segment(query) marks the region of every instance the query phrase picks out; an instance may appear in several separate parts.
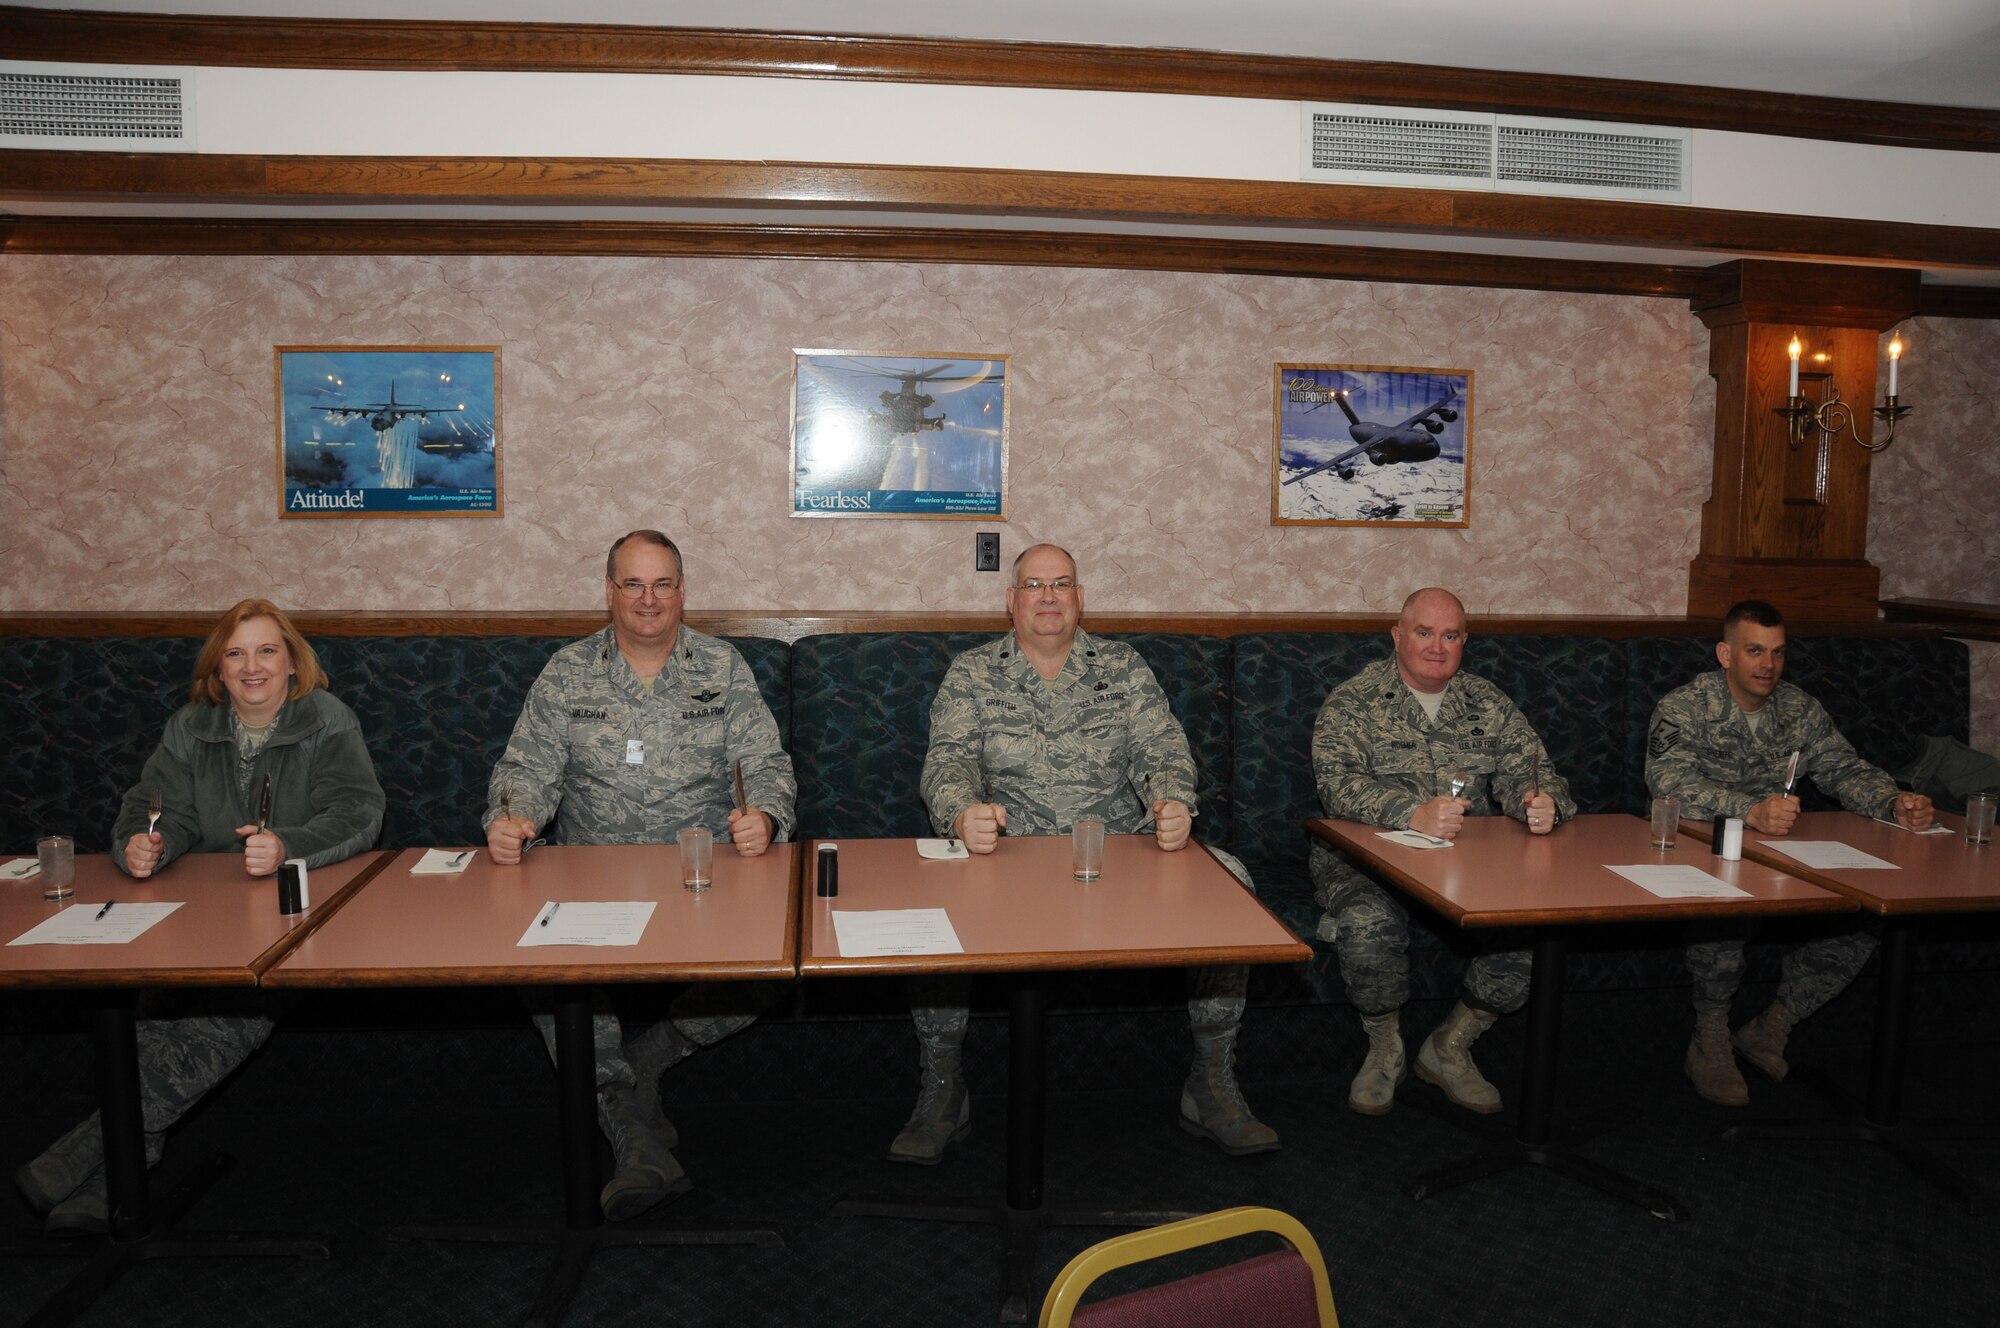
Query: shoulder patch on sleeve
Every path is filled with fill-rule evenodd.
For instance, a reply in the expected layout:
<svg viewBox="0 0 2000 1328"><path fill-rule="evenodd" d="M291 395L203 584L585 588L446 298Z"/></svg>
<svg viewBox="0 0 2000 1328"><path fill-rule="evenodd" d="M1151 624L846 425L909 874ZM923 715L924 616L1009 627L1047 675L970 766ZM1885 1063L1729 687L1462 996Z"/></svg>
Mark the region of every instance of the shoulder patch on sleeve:
<svg viewBox="0 0 2000 1328"><path fill-rule="evenodd" d="M1648 755L1655 758L1663 756L1675 748L1681 740L1681 728L1676 722L1664 718L1656 721L1648 736Z"/></svg>

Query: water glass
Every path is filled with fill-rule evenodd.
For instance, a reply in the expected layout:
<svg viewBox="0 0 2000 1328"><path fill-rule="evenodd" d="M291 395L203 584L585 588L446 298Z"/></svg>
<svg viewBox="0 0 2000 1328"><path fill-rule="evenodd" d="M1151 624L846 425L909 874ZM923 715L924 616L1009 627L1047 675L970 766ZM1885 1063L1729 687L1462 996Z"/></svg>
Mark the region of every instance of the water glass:
<svg viewBox="0 0 2000 1328"><path fill-rule="evenodd" d="M1996 797L1990 793L1974 793L1968 796L1965 814L1967 844L1984 845L1992 842L1995 827Z"/></svg>
<svg viewBox="0 0 2000 1328"><path fill-rule="evenodd" d="M1082 817L1075 820L1072 830L1072 855L1073 877L1079 881L1095 881L1101 876L1104 845L1104 821L1094 817Z"/></svg>
<svg viewBox="0 0 2000 1328"><path fill-rule="evenodd" d="M72 837L61 835L39 837L36 844L43 899L50 902L64 902L74 897L74 845Z"/></svg>
<svg viewBox="0 0 2000 1328"><path fill-rule="evenodd" d="M679 832L678 840L681 871L684 888L691 892L706 892L712 884L712 864L713 842L711 832L704 827L689 827Z"/></svg>
<svg viewBox="0 0 2000 1328"><path fill-rule="evenodd" d="M1670 851L1676 846L1678 824L1680 817L1680 799L1669 796L1652 799L1650 819L1650 841L1653 848L1660 851Z"/></svg>

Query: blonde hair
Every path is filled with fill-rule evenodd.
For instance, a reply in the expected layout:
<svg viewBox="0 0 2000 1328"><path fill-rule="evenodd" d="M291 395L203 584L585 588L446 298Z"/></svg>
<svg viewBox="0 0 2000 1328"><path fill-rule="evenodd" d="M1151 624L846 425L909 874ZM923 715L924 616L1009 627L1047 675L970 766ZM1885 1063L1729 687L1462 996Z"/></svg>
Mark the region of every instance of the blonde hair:
<svg viewBox="0 0 2000 1328"><path fill-rule="evenodd" d="M313 650L282 609L267 599L252 598L241 601L225 612L203 646L195 666L190 698L195 703L222 704L229 698L220 680L220 668L223 655L238 628L247 620L266 617L275 624L290 653L293 674L287 696L295 700L311 691L328 685L328 679Z"/></svg>

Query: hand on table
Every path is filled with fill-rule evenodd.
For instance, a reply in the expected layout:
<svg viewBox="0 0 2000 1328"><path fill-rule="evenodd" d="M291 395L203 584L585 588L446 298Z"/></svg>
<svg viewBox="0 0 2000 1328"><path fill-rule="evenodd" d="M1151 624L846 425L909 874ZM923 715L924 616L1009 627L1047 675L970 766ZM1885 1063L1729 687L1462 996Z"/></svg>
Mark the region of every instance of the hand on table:
<svg viewBox="0 0 2000 1328"><path fill-rule="evenodd" d="M1156 842L1163 851L1175 851L1185 846L1190 836L1192 824L1192 816L1187 804L1174 799L1154 799L1151 810L1156 824Z"/></svg>
<svg viewBox="0 0 2000 1328"><path fill-rule="evenodd" d="M131 836L125 848L126 869L131 876L140 879L146 878L159 866L164 850L163 837L156 831L149 833L141 833Z"/></svg>
<svg viewBox="0 0 2000 1328"><path fill-rule="evenodd" d="M246 872L254 878L273 874L286 857L285 847L281 837L267 829L260 830L254 823L238 827L235 833L245 838L244 853Z"/></svg>
<svg viewBox="0 0 2000 1328"><path fill-rule="evenodd" d="M1557 810L1553 798L1545 793L1536 793L1526 800L1527 825L1532 834L1545 835L1552 832L1557 822Z"/></svg>
<svg viewBox="0 0 2000 1328"><path fill-rule="evenodd" d="M748 857L761 855L768 849L773 837L773 823L769 815L758 809L731 809L728 818L728 828L731 840L740 856Z"/></svg>
<svg viewBox="0 0 2000 1328"><path fill-rule="evenodd" d="M1927 796L1907 792L1898 794L1893 811L1894 819L1906 828L1915 831L1922 831L1930 827L1934 819L1933 804Z"/></svg>
<svg viewBox="0 0 2000 1328"><path fill-rule="evenodd" d="M1440 795L1420 805L1412 815L1408 828L1437 838L1452 839L1461 831L1465 810L1471 805L1468 800L1447 795Z"/></svg>
<svg viewBox="0 0 2000 1328"><path fill-rule="evenodd" d="M1783 836L1789 833L1800 812L1800 801L1794 796L1779 794L1767 798L1754 805L1743 819L1750 828L1771 836Z"/></svg>
<svg viewBox="0 0 2000 1328"><path fill-rule="evenodd" d="M971 853L982 854L994 852L998 838L1007 825L1007 813L1002 805L989 803L972 803L960 812L953 825L953 831Z"/></svg>
<svg viewBox="0 0 2000 1328"><path fill-rule="evenodd" d="M494 819L488 826L488 850L492 861L499 865L517 865L522 859L523 847L534 838L535 824L523 816L502 816Z"/></svg>

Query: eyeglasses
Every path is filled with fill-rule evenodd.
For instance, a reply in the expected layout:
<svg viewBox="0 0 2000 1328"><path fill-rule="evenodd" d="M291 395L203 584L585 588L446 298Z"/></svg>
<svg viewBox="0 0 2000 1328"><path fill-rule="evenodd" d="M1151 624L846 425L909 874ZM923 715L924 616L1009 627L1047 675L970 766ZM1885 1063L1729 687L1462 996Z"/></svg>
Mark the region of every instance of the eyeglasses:
<svg viewBox="0 0 2000 1328"><path fill-rule="evenodd" d="M1037 594L1045 590L1058 597L1066 595L1077 589L1077 583L1073 577L1062 577L1053 579L1029 578L1019 583L1016 589L1033 594Z"/></svg>
<svg viewBox="0 0 2000 1328"><path fill-rule="evenodd" d="M649 591L656 599L664 599L679 590L680 584L677 580L662 579L651 582L643 582L635 580L629 580L614 583L616 589L623 598L630 600L642 599Z"/></svg>

